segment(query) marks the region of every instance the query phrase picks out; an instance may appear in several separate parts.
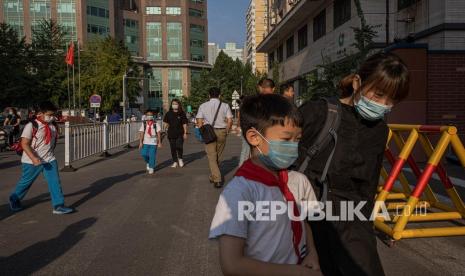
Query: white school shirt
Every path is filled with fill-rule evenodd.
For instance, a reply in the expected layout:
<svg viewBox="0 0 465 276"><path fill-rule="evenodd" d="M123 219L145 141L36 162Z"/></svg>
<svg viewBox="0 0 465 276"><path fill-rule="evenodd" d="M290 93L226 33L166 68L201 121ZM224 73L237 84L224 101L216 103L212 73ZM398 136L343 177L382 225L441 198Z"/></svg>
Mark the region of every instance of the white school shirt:
<svg viewBox="0 0 465 276"><path fill-rule="evenodd" d="M212 124L214 120L215 115L219 105L221 102L221 106L218 113L217 119L215 122L214 128L226 128L227 124L226 123L226 119L234 118L233 117L231 110L227 103L223 103L217 98L212 98L207 102L203 103L199 108L198 112L196 116L197 119L203 119L205 124Z"/></svg>
<svg viewBox="0 0 465 276"><path fill-rule="evenodd" d="M148 133L149 127L147 121L145 125L146 126L145 133L144 130L144 123L142 123L140 128L139 131L140 132L144 132L144 135L143 144L150 145L156 145L158 144L157 137L157 133L160 132L161 132L161 127L159 123L158 122L154 123L151 127L152 131L152 135L149 135ZM155 128L156 126L156 130L155 132Z"/></svg>
<svg viewBox="0 0 465 276"><path fill-rule="evenodd" d="M33 123L28 123L24 128L21 137L31 140L31 147L43 164L44 163L49 163L55 160L54 150L56 141L57 130L53 124L49 124L51 132L51 138L49 144L45 144L45 125L40 122L36 120L38 127L37 132L33 138ZM25 152L23 152L21 160L22 163L33 164L32 160L29 157Z"/></svg>
<svg viewBox="0 0 465 276"><path fill-rule="evenodd" d="M223 235L228 235L246 239L245 252L245 256L261 261L266 262L280 264L297 264L298 260L293 243L293 234L290 220L287 213L277 216L275 221L250 221L246 219L241 221L238 218L238 201L245 201L252 202L256 207L256 202L261 201L271 202L272 201L279 201L287 203L278 187L271 187L256 181L249 180L243 177L234 177L226 187L220 196L211 225L209 239L216 239ZM303 201L317 201L312 187L306 176L297 172L289 171L288 186L298 204ZM303 232L299 247L302 258L307 255L305 221L302 221ZM254 210L253 217L256 218Z"/></svg>

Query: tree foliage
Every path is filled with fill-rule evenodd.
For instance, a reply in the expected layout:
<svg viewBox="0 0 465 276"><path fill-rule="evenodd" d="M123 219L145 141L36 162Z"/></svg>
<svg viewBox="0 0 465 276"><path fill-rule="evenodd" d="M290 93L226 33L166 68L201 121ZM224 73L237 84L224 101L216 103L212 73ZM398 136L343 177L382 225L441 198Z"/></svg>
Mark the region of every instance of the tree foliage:
<svg viewBox="0 0 465 276"><path fill-rule="evenodd" d="M123 76L126 72L131 71L130 77L140 77L140 71L131 59L131 55L128 49L122 43L110 37L103 39L95 39L87 44L81 56L81 92L84 99L88 99L93 94L99 94L102 98L101 111L108 112L117 107L122 100L123 84ZM135 79L128 79L127 84L127 96L130 102L134 102L140 91L139 80ZM85 105L89 104L85 100Z"/></svg>
<svg viewBox="0 0 465 276"><path fill-rule="evenodd" d="M212 69L203 71L199 79L192 81L190 96L184 99L184 103L187 105L191 105L193 109L197 109L201 104L209 99L208 90L212 87L219 87L222 92L222 100L228 103L232 103L232 93L236 90L239 94L241 90L241 79L243 95L252 95L256 93L257 82L261 76L254 73L250 64L244 64L238 59L234 60L222 51L221 51L218 56Z"/></svg>
<svg viewBox="0 0 465 276"><path fill-rule="evenodd" d="M363 11L361 7L360 0L354 0L358 16L360 19L360 27L351 27L354 33L355 41L351 46L357 50L355 54L347 55L336 61L331 60L331 58L322 54L322 64L318 65L316 70L306 76L307 86L308 88L306 93L301 96L303 100L307 100L311 98L337 95L338 91L337 86L340 80L347 75L356 71L359 66L368 56L372 48L373 40L377 36L376 28L380 27L367 24Z"/></svg>

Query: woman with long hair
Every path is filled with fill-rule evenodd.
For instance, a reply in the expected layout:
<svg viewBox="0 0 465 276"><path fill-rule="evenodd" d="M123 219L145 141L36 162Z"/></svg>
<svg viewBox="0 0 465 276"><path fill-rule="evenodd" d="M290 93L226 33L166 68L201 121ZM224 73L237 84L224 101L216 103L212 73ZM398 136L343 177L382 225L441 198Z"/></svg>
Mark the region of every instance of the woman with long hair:
<svg viewBox="0 0 465 276"><path fill-rule="evenodd" d="M186 114L183 109L181 102L177 99L173 99L171 103L170 110L165 114L163 122L167 131L173 162L172 168L180 167L184 167L183 156L183 146L184 142L187 138L187 130L188 122Z"/></svg>
<svg viewBox="0 0 465 276"><path fill-rule="evenodd" d="M360 211L368 221L355 216L352 220L347 219L314 221L310 221L323 275L385 275L378 255L373 223L370 219L378 184L389 129L384 119L394 106L407 97L409 88L409 73L405 64L395 54L379 53L371 56L361 65L357 73L346 76L340 83L340 112L341 122L337 132L338 137L333 158L327 176L327 194L326 211L332 210L333 215L343 217L341 208L352 202L356 206L364 204ZM300 160L305 159L306 149L314 143L325 122L328 110L326 102L322 100L311 100L299 108L304 119L303 136L300 143ZM317 194L322 194L323 186L318 180L323 171L334 145L332 142L312 159L306 168L305 173L311 182Z"/></svg>

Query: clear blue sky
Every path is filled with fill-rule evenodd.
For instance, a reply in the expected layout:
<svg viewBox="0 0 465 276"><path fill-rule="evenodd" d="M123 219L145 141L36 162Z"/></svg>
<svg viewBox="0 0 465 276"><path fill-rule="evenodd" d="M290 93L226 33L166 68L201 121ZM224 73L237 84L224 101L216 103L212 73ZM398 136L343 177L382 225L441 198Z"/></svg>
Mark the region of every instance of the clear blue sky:
<svg viewBox="0 0 465 276"><path fill-rule="evenodd" d="M246 26L245 19L246 13L250 0L209 0L208 3L209 36L209 42L219 43L222 49L225 42L235 42L238 44L238 48L242 48L245 42L246 36Z"/></svg>

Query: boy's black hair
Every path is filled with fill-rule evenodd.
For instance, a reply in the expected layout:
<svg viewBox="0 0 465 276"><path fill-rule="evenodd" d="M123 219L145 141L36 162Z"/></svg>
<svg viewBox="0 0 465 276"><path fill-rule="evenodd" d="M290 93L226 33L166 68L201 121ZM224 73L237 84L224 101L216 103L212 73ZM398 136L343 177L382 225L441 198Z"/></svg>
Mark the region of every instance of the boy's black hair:
<svg viewBox="0 0 465 276"><path fill-rule="evenodd" d="M291 83L284 83L286 84L282 84L280 87L280 94L282 95L291 88L295 88L294 87Z"/></svg>
<svg viewBox="0 0 465 276"><path fill-rule="evenodd" d="M300 114L296 107L285 98L283 96L275 94L268 94L264 95L260 94L254 96L246 97L243 102L240 109L240 123L243 134L245 138L246 133L249 129L254 128L264 134L267 128L277 125L284 126L287 121L298 127L302 127L302 119Z"/></svg>
<svg viewBox="0 0 465 276"><path fill-rule="evenodd" d="M275 82L272 79L268 78L264 78L260 80L258 84L260 87L269 88L273 88L274 90L275 86Z"/></svg>
<svg viewBox="0 0 465 276"><path fill-rule="evenodd" d="M145 114L149 113L156 114L155 110L151 109L147 109L149 110L146 110Z"/></svg>
<svg viewBox="0 0 465 276"><path fill-rule="evenodd" d="M213 87L209 89L209 94L211 98L218 98L220 96L221 92L220 88L216 87Z"/></svg>
<svg viewBox="0 0 465 276"><path fill-rule="evenodd" d="M37 113L44 113L50 111L55 112L53 113L57 112L58 108L52 102L48 101L43 101L45 102L42 102L38 105L36 106L35 111Z"/></svg>

